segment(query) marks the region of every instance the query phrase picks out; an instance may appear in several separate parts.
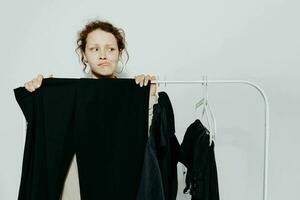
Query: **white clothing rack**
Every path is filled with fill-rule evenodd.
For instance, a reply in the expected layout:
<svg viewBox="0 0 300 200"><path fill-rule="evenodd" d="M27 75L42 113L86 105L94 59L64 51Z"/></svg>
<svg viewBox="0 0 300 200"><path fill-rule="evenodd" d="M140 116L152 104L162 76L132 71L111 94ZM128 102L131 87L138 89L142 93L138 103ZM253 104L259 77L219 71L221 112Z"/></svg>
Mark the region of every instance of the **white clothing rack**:
<svg viewBox="0 0 300 200"><path fill-rule="evenodd" d="M265 105L265 130L264 153L264 161L263 182L263 200L267 200L267 193L268 173L268 156L269 136L269 104L268 99L264 91L256 84L248 81L242 80L216 80L188 81L169 81L151 80L151 83L157 83L158 85L162 83L167 84L197 84L201 83L202 84L206 83L213 84L217 84L221 83L222 84L227 83L242 84L246 84L251 86L258 90L263 98Z"/></svg>

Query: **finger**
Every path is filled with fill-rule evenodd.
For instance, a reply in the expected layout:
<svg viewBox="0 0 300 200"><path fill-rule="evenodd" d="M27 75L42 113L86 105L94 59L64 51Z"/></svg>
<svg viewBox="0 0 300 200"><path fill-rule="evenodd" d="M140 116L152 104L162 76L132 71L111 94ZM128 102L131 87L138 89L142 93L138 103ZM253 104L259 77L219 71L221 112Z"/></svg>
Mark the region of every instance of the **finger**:
<svg viewBox="0 0 300 200"><path fill-rule="evenodd" d="M24 85L25 89L29 91L30 91L29 83L27 81Z"/></svg>
<svg viewBox="0 0 300 200"><path fill-rule="evenodd" d="M141 80L141 75L138 75L134 77L135 79L136 84L140 84L139 83Z"/></svg>
<svg viewBox="0 0 300 200"><path fill-rule="evenodd" d="M34 91L32 86L32 82L30 81L29 81L25 83L24 86L26 89L27 90L30 92L33 92Z"/></svg>
<svg viewBox="0 0 300 200"><path fill-rule="evenodd" d="M37 79L38 79L38 87L40 87L44 78L43 75L40 74Z"/></svg>
<svg viewBox="0 0 300 200"><path fill-rule="evenodd" d="M40 87L41 84L44 77L42 76L44 75L39 74L37 77L38 88L39 87Z"/></svg>
<svg viewBox="0 0 300 200"><path fill-rule="evenodd" d="M143 84L144 76L144 74L140 74L142 75L138 75L136 78L136 83L141 85L140 86L140 88Z"/></svg>
<svg viewBox="0 0 300 200"><path fill-rule="evenodd" d="M150 78L151 81L156 80L156 76L151 76L151 80ZM156 83L152 83L150 84L154 84Z"/></svg>
<svg viewBox="0 0 300 200"><path fill-rule="evenodd" d="M34 79L32 82L33 86L35 89L39 87L39 80L38 79Z"/></svg>
<svg viewBox="0 0 300 200"><path fill-rule="evenodd" d="M139 84L140 82L140 87L142 87L144 82L145 76L144 74L140 76L140 81Z"/></svg>
<svg viewBox="0 0 300 200"><path fill-rule="evenodd" d="M33 92L35 90L33 84L31 80L29 83L28 81L28 87L30 92Z"/></svg>
<svg viewBox="0 0 300 200"><path fill-rule="evenodd" d="M33 79L30 83L31 90L34 91L36 89L35 84L35 79Z"/></svg>
<svg viewBox="0 0 300 200"><path fill-rule="evenodd" d="M137 85L139 83L138 76L134 76L134 78Z"/></svg>
<svg viewBox="0 0 300 200"><path fill-rule="evenodd" d="M152 76L148 75L145 77L144 84L145 87L148 83L151 77Z"/></svg>

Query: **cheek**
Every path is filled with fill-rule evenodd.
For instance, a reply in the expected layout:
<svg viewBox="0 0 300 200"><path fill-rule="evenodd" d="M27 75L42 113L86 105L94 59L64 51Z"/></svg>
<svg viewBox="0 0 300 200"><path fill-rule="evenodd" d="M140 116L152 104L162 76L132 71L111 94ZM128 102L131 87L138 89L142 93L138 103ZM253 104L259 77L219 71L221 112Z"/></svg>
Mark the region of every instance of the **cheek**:
<svg viewBox="0 0 300 200"><path fill-rule="evenodd" d="M119 59L118 54L111 54L113 55L109 55L108 59L112 61L113 62L118 62L118 57Z"/></svg>
<svg viewBox="0 0 300 200"><path fill-rule="evenodd" d="M97 56L93 54L89 54L86 56L89 63L93 63L97 60Z"/></svg>

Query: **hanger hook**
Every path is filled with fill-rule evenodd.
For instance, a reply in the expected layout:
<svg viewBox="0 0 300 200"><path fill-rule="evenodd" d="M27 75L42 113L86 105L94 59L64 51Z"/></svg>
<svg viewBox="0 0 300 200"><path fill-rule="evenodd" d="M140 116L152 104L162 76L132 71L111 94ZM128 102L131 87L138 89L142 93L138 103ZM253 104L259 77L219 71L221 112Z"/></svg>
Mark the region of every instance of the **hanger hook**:
<svg viewBox="0 0 300 200"><path fill-rule="evenodd" d="M157 75L157 79L156 81L157 89L160 85L159 80L159 75Z"/></svg>
<svg viewBox="0 0 300 200"><path fill-rule="evenodd" d="M203 97L206 103L207 99L207 95L208 97L207 93L207 89L208 85L207 75L203 75L202 79L203 77L203 81L202 85L204 86L203 93Z"/></svg>
<svg viewBox="0 0 300 200"><path fill-rule="evenodd" d="M166 75L164 73L164 80L165 82L164 83L166 88Z"/></svg>
<svg viewBox="0 0 300 200"><path fill-rule="evenodd" d="M206 74L205 78L205 82L206 86L205 84L205 88L206 102L208 99L208 79Z"/></svg>
<svg viewBox="0 0 300 200"><path fill-rule="evenodd" d="M203 75L202 77L203 83L202 81L202 86L205 86L205 75ZM203 98L205 98L205 87L203 87Z"/></svg>

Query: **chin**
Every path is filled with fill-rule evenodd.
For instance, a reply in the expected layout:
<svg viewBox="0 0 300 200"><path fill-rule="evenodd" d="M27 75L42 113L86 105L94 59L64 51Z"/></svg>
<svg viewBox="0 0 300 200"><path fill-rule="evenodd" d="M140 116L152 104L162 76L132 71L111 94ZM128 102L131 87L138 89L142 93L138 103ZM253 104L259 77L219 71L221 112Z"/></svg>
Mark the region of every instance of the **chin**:
<svg viewBox="0 0 300 200"><path fill-rule="evenodd" d="M93 74L98 77L100 78L101 77L112 77L114 75L113 72L105 72L93 71Z"/></svg>

